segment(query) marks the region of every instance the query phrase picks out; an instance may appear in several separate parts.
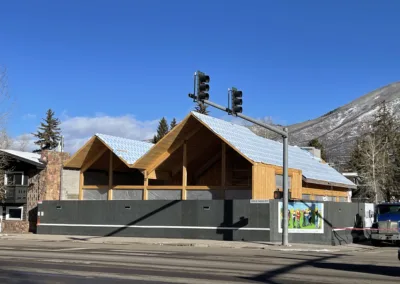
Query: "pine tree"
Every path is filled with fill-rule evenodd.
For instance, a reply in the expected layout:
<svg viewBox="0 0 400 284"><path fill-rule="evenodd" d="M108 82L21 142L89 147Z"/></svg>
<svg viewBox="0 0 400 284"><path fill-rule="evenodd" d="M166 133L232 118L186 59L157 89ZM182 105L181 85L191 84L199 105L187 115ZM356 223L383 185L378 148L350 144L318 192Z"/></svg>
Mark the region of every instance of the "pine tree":
<svg viewBox="0 0 400 284"><path fill-rule="evenodd" d="M38 140L33 142L41 148L33 151L34 152L40 152L44 150L51 150L55 149L58 145L61 139L61 131L59 127L60 123L59 119L54 117L55 113L50 108L46 113L46 117L39 128L37 133L32 133Z"/></svg>
<svg viewBox="0 0 400 284"><path fill-rule="evenodd" d="M323 144L316 138L315 138L310 141L309 140L308 146L313 147L320 150L321 152L321 158L324 160L326 160L326 154Z"/></svg>
<svg viewBox="0 0 400 284"><path fill-rule="evenodd" d="M177 124L176 119L174 117L170 124L170 132Z"/></svg>
<svg viewBox="0 0 400 284"><path fill-rule="evenodd" d="M153 143L156 143L164 137L169 131L169 129L167 121L164 117L160 120L159 125L157 130L157 134L153 137Z"/></svg>
<svg viewBox="0 0 400 284"><path fill-rule="evenodd" d="M208 105L202 104L203 103L199 103L196 105L194 110L199 113L206 115L208 115L209 114Z"/></svg>

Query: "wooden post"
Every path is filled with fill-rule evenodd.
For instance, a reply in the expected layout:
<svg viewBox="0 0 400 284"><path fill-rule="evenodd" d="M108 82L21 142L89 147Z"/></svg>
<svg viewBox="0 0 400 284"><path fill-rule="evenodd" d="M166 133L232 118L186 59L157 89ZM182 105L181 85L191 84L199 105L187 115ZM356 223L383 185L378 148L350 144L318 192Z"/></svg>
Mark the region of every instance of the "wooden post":
<svg viewBox="0 0 400 284"><path fill-rule="evenodd" d="M144 181L143 196L143 200L148 200L148 173L146 169L143 173L144 175Z"/></svg>
<svg viewBox="0 0 400 284"><path fill-rule="evenodd" d="M187 177L187 142L186 139L183 145L183 159L182 176L182 200L186 200L187 194L186 195Z"/></svg>
<svg viewBox="0 0 400 284"><path fill-rule="evenodd" d="M79 187L79 200L83 200L83 193L84 177L84 172L82 171L80 171Z"/></svg>
<svg viewBox="0 0 400 284"><path fill-rule="evenodd" d="M222 199L225 199L225 188L224 188L226 185L226 145L222 140L222 147L221 164L221 179L222 195Z"/></svg>
<svg viewBox="0 0 400 284"><path fill-rule="evenodd" d="M112 200L112 196L113 182L113 153L110 149L109 162L109 179L108 200Z"/></svg>

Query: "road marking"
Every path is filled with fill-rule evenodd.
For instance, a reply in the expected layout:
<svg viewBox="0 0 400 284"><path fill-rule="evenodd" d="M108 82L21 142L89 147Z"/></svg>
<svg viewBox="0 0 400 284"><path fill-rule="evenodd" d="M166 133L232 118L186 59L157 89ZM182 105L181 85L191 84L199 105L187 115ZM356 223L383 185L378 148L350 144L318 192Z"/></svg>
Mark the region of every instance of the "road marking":
<svg viewBox="0 0 400 284"><path fill-rule="evenodd" d="M119 225L97 224L69 224L47 223L40 223L39 226L45 226L68 227L93 227L116 228L138 228L161 229L187 229L210 230L231 230L254 231L270 231L270 228L265 228L243 227L219 227L197 226L170 226L136 225Z"/></svg>

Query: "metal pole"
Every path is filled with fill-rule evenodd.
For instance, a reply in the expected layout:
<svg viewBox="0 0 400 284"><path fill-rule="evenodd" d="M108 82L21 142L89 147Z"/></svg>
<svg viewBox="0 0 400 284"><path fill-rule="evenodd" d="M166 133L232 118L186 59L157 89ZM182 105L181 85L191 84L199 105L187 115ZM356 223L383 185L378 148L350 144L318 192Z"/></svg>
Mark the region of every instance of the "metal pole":
<svg viewBox="0 0 400 284"><path fill-rule="evenodd" d="M288 135L287 135L283 137L283 224L282 245L284 246L288 246L288 201L289 197L288 182ZM288 134L288 129L284 127L284 131Z"/></svg>
<svg viewBox="0 0 400 284"><path fill-rule="evenodd" d="M282 246L288 246L288 203L289 199L288 180L288 128L283 128L283 130L267 124L258 121L240 113L237 113L236 116L253 123L262 127L270 130L281 135L283 139L283 223ZM207 100L204 100L204 103L226 112L231 113L233 112L230 109L217 104Z"/></svg>

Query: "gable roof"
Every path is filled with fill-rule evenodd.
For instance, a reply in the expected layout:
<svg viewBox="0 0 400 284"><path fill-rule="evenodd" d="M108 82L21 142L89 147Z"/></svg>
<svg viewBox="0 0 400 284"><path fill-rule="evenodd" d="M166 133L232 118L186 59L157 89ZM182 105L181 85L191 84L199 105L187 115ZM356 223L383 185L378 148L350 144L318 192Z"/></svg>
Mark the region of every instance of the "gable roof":
<svg viewBox="0 0 400 284"><path fill-rule="evenodd" d="M151 148L154 144L152 143L141 141L124 138L103 134L95 134L95 136L101 140L105 144L109 147L111 151L127 164L133 164Z"/></svg>
<svg viewBox="0 0 400 284"><path fill-rule="evenodd" d="M252 161L279 166L282 166L283 147L282 143L264 138L257 135L246 127L206 115L195 112L190 113L218 136L226 141L237 151ZM355 187L356 185L333 168L326 164L322 163L320 159L313 156L311 153L296 146L288 146L288 156L289 168L300 169L304 177L312 182L317 182L317 181L333 183L344 185L351 187Z"/></svg>
<svg viewBox="0 0 400 284"><path fill-rule="evenodd" d="M14 150L4 149L0 149L0 151L1 151L7 154L13 158L33 165L38 167L39 168L44 168L45 166L45 164L44 163L40 161L41 155L37 153L27 152L20 151Z"/></svg>
<svg viewBox="0 0 400 284"><path fill-rule="evenodd" d="M105 147L112 151L117 157L129 167L129 164L135 163L138 159L146 153L154 144L142 141L130 139L109 135L97 133L88 140L77 152L73 154L71 158L64 163L64 167L69 168L82 168L83 165L88 156L96 155L100 151L104 150L104 146Z"/></svg>

